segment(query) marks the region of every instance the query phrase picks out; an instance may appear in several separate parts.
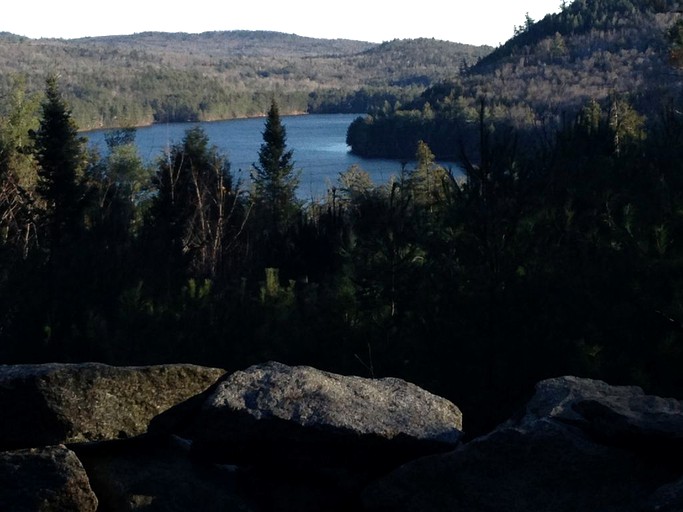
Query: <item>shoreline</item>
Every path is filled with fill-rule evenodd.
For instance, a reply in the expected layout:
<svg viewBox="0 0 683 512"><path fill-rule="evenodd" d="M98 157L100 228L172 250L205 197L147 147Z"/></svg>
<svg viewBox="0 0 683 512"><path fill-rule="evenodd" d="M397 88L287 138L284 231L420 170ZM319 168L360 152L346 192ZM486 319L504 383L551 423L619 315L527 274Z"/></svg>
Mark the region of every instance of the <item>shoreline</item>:
<svg viewBox="0 0 683 512"><path fill-rule="evenodd" d="M214 123L228 121L248 119L262 119L267 117L267 113L248 116L239 116L224 118L190 121L155 122L134 124L125 126L117 126L94 128L79 129L78 132L83 134L104 131L112 131L120 129L133 128L137 129L142 128L146 128L158 125L171 124L185 124L189 125L203 123ZM290 113L281 114L281 117L298 117L310 115L312 114L308 112L295 111Z"/></svg>

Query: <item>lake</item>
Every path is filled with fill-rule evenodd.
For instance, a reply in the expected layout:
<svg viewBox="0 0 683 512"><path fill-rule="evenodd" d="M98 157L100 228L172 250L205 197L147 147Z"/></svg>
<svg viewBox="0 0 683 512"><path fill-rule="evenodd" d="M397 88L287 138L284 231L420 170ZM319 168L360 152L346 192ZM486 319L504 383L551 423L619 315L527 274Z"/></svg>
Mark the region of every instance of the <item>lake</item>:
<svg viewBox="0 0 683 512"><path fill-rule="evenodd" d="M351 122L361 114L316 114L299 116L282 116L282 122L287 132L287 145L294 153L293 157L295 168L301 171L298 195L303 200L323 198L330 187L338 184L339 174L355 164L367 171L376 184L386 183L392 175L400 174L401 162L397 160L377 159L367 159L351 154L345 141L347 129ZM266 118L250 118L192 124L183 123L159 124L137 129L136 141L141 157L148 163L153 163L172 144L181 142L187 129L197 125L203 128L211 141L228 159L234 174L247 183L252 164L258 161L258 152L263 141L262 134ZM85 135L104 155L107 151L104 136L107 130L88 131Z"/></svg>

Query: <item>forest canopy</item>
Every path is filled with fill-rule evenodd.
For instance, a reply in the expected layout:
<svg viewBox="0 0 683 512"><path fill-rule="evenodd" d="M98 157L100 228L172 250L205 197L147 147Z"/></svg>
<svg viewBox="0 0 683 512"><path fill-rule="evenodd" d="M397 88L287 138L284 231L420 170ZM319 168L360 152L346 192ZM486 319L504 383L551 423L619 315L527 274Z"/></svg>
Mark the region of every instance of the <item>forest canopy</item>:
<svg viewBox="0 0 683 512"><path fill-rule="evenodd" d="M577 0L564 11L591 19L595 29L580 25L561 36L567 55L553 55L548 19L527 27L517 38L544 28L537 37L501 47L498 61L481 62L457 81L428 87L410 106L384 105L362 120L364 147L381 154L377 126L391 149L411 150L414 164L403 166L388 183L374 183L361 167L347 169L323 199L301 205L296 198L297 177L276 97L268 100L261 148L254 158L253 181L241 182L201 127L189 127L183 138L147 168L138 155L131 126L110 132L103 155L85 148L68 94L77 86L50 76L37 94L28 81L15 80L3 100L0 119L0 362L97 361L123 365L185 361L233 370L267 360L310 365L339 373L402 377L454 401L468 418L467 435L483 433L513 413L540 379L568 374L602 379L614 384L636 384L659 396L683 396L683 103L678 48L679 15L651 8L652 2ZM456 155L466 175L459 179L436 163L441 152ZM564 91L565 105L538 92L552 86ZM647 69L673 79L649 80ZM563 88L564 78L583 70ZM546 75L546 82L525 80Z"/></svg>
<svg viewBox="0 0 683 512"><path fill-rule="evenodd" d="M472 64L493 49L427 39L399 40L378 44L346 40L315 39L273 32L232 31L197 34L144 33L132 35L65 40L23 38L5 33L0 35L0 96L11 90L12 77L21 76L27 81L29 92L39 92L48 74L60 75L65 98L72 107L74 118L81 129L143 125L158 122L203 121L265 115L274 96L284 114L310 112L362 113L377 105L409 101L431 84L457 73L463 63Z"/></svg>
<svg viewBox="0 0 683 512"><path fill-rule="evenodd" d="M544 143L564 123L576 115L591 101L597 101L603 108L626 103L647 121L656 119L671 101L678 101L681 88L681 72L671 65L681 47L672 28L679 24L680 12L675 1L575 0L557 13L518 28L517 35L454 78L429 87L415 101L372 111L350 129L348 142L359 155L403 158L414 153L418 140L426 140L439 159L457 158L458 146L476 144L478 136L476 126L481 98L487 99L491 123L515 127L523 142Z"/></svg>

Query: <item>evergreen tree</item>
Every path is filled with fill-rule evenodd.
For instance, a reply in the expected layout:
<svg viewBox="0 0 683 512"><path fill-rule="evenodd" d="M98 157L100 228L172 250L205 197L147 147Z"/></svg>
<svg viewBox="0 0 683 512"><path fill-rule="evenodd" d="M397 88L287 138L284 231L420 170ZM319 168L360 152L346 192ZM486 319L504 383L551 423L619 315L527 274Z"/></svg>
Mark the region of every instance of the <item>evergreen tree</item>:
<svg viewBox="0 0 683 512"><path fill-rule="evenodd" d="M428 145L423 141L419 141L416 154L417 164L414 170L409 173L407 181L413 196L415 204L426 209L431 211L435 204L444 200L446 190L449 180L448 174L445 169L435 162L435 157Z"/></svg>
<svg viewBox="0 0 683 512"><path fill-rule="evenodd" d="M292 161L293 151L287 149L286 140L286 130L281 121L277 104L273 99L267 118L263 135L263 141L259 153L259 165L254 165L252 176L253 182L253 198L258 210L269 225L267 229L276 232L284 232L291 223L298 209L295 193L299 183L299 174L295 169Z"/></svg>
<svg viewBox="0 0 683 512"><path fill-rule="evenodd" d="M222 256L223 245L228 241L226 229L236 221L235 203L236 193L233 187L229 163L214 146L210 146L208 137L200 126L187 131L182 143L173 146L167 158L160 161L159 169L153 181L158 192L152 207L153 223L156 235L161 239L164 253L173 272L183 268L195 276L211 277L217 272Z"/></svg>
<svg viewBox="0 0 683 512"><path fill-rule="evenodd" d="M38 128L29 132L37 168L36 197L40 210L37 216L39 236L38 244L44 247L45 261L29 261L34 267L23 275L25 288L29 290L25 295L23 304L17 305L18 317L31 318L32 324L25 325L17 331L17 339L25 339L30 351L42 351L48 357L59 357L66 361L92 356L79 333L91 303L99 290L92 295L88 289L94 282L92 271L97 261L88 252L85 217L87 193L83 177L87 159L83 139L79 135L71 110L63 98L55 75L46 80L45 95L40 107Z"/></svg>
<svg viewBox="0 0 683 512"><path fill-rule="evenodd" d="M54 248L77 234L83 226L84 193L81 178L85 162L84 139L78 136L78 130L69 108L63 99L55 76L50 76L46 81L45 98L41 106L41 117L39 127L36 131L31 132L34 145L34 150L38 164L38 177L37 192L45 202L46 225L50 246Z"/></svg>

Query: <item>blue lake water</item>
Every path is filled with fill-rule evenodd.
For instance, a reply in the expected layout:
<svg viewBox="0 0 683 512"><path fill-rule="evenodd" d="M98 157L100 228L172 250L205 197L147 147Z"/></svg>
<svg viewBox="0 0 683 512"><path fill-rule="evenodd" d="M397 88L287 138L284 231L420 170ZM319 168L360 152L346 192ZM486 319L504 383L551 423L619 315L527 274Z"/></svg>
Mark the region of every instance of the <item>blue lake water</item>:
<svg viewBox="0 0 683 512"><path fill-rule="evenodd" d="M351 154L345 141L347 128L359 114L317 114L301 116L282 116L282 122L286 129L288 149L293 150L295 168L301 172L298 195L303 200L323 198L328 189L338 184L339 174L355 164L367 171L376 184L382 184L401 171L402 162L396 160L376 159L367 159ZM266 118L252 118L223 121L197 123L204 129L210 140L228 158L234 175L248 184L251 166L258 161L258 152L263 141L262 134ZM141 157L148 163L153 164L170 145L181 142L186 130L197 125L178 123L174 124L160 124L137 129L136 141ZM104 138L105 130L86 132L91 144L99 147L103 155L107 152Z"/></svg>

